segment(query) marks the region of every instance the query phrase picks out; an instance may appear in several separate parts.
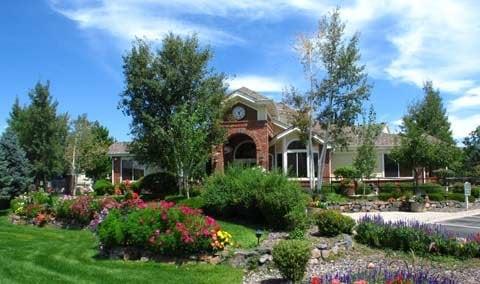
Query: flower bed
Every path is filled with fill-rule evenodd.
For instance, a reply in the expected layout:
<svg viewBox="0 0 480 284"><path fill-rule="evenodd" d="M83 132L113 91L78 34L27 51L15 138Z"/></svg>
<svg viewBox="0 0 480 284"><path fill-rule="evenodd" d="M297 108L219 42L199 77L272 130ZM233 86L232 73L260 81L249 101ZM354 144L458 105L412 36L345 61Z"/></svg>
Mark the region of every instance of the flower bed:
<svg viewBox="0 0 480 284"><path fill-rule="evenodd" d="M70 227L89 228L98 235L101 244L100 248L105 255L114 250L123 249L134 250L138 256L142 251L157 255L178 256L215 252L223 249L228 245L232 244L232 237L228 232L222 231L219 225L213 218L203 215L201 209L193 209L186 206L164 201L147 205L136 193L119 196L108 196L97 198L87 195L75 197L70 196L58 197L36 192L15 199L12 203L12 208L16 216L25 222L41 226L49 223L63 227Z"/></svg>
<svg viewBox="0 0 480 284"><path fill-rule="evenodd" d="M220 230L220 226L213 218L203 215L200 210L182 206L177 206L172 202L162 201L148 208L141 208L130 210L122 210L118 208L109 209L107 214L99 214L97 219L92 222L97 226L96 230L103 250L110 251L120 247L123 248L127 247L150 251L162 255L174 256L202 253L209 253L217 250L221 250L227 245L231 244L231 236L226 232Z"/></svg>
<svg viewBox="0 0 480 284"><path fill-rule="evenodd" d="M315 276L310 279L310 284L371 284L375 283L390 284L453 284L457 282L456 281L447 277L442 277L430 274L424 271L418 271L402 270L392 271L382 268L377 269L369 269L360 273L343 273L330 274L319 276Z"/></svg>
<svg viewBox="0 0 480 284"><path fill-rule="evenodd" d="M460 238L454 234L446 230L442 226L436 225L424 224L417 222L407 222L403 221L399 222L386 222L379 216L370 217L366 216L360 220L356 229L357 233L356 239L361 243L374 247L381 248L387 248L409 252L413 251L417 255L444 255L465 258L480 257L480 234L470 236L467 238Z"/></svg>

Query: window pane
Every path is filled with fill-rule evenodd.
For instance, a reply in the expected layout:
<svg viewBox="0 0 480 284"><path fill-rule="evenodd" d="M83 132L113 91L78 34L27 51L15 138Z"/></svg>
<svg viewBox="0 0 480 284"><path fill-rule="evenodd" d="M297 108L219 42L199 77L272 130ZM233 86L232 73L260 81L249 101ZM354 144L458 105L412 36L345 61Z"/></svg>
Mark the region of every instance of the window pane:
<svg viewBox="0 0 480 284"><path fill-rule="evenodd" d="M314 164L315 178L318 174L318 166L319 154L317 153L312 154L314 155Z"/></svg>
<svg viewBox="0 0 480 284"><path fill-rule="evenodd" d="M298 157L298 177L307 177L307 154L305 153L297 153Z"/></svg>
<svg viewBox="0 0 480 284"><path fill-rule="evenodd" d="M134 162L133 165L134 169L133 173L134 177L134 180L138 180L144 176L144 166L139 164L138 162Z"/></svg>
<svg viewBox="0 0 480 284"><path fill-rule="evenodd" d="M300 149L305 150L306 148L305 144L299 141L295 141L291 142L288 146L287 149L290 150Z"/></svg>
<svg viewBox="0 0 480 284"><path fill-rule="evenodd" d="M133 165L133 161L131 160L122 160L122 179L123 181L128 180L132 180Z"/></svg>
<svg viewBox="0 0 480 284"><path fill-rule="evenodd" d="M283 154L279 153L275 156L277 157L276 160L277 169L281 172L283 172Z"/></svg>
<svg viewBox="0 0 480 284"><path fill-rule="evenodd" d="M398 164L386 154L384 156L384 167L385 177L398 177Z"/></svg>
<svg viewBox="0 0 480 284"><path fill-rule="evenodd" d="M297 175L296 157L296 153L288 153L287 156L287 162L288 172L288 176L292 177L296 177Z"/></svg>
<svg viewBox="0 0 480 284"><path fill-rule="evenodd" d="M252 142L247 142L243 144L242 144L236 149L235 154L235 159L256 159L256 147L254 143Z"/></svg>

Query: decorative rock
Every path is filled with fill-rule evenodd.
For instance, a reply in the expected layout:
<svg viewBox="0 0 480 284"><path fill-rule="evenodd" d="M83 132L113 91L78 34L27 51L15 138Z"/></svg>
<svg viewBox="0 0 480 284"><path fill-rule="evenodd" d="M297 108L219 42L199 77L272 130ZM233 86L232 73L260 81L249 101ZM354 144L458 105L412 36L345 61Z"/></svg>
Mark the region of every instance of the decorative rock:
<svg viewBox="0 0 480 284"><path fill-rule="evenodd" d="M336 245L334 245L331 250L331 253L335 255L337 255L339 250L339 247Z"/></svg>
<svg viewBox="0 0 480 284"><path fill-rule="evenodd" d="M213 256L215 257L211 257L208 259L208 263L211 264L215 265L221 262L221 258L218 256Z"/></svg>
<svg viewBox="0 0 480 284"><path fill-rule="evenodd" d="M326 250L321 250L321 256L323 260L324 258L324 260L328 258L330 256L331 252L330 250L324 249Z"/></svg>
<svg viewBox="0 0 480 284"><path fill-rule="evenodd" d="M368 262L367 268L370 269L374 269L375 268L375 264L370 262L369 264Z"/></svg>
<svg viewBox="0 0 480 284"><path fill-rule="evenodd" d="M312 265L317 265L319 262L317 258L312 258L309 260L309 264Z"/></svg>
<svg viewBox="0 0 480 284"><path fill-rule="evenodd" d="M273 259L272 255L268 254L263 254L265 255L260 256L259 260L259 264L263 265L264 264L267 262L269 262L273 260Z"/></svg>
<svg viewBox="0 0 480 284"><path fill-rule="evenodd" d="M311 253L311 257L316 259L321 257L322 255L322 250L318 249L319 248L314 248Z"/></svg>
<svg viewBox="0 0 480 284"><path fill-rule="evenodd" d="M320 245L319 243L316 247L320 250L324 250L328 249L328 244L322 243Z"/></svg>
<svg viewBox="0 0 480 284"><path fill-rule="evenodd" d="M353 248L354 244L353 240L351 236L347 234L344 234L342 235L344 240L345 246L345 247L347 250Z"/></svg>
<svg viewBox="0 0 480 284"><path fill-rule="evenodd" d="M144 256L143 255L140 259L141 262L148 262L149 260L149 258Z"/></svg>

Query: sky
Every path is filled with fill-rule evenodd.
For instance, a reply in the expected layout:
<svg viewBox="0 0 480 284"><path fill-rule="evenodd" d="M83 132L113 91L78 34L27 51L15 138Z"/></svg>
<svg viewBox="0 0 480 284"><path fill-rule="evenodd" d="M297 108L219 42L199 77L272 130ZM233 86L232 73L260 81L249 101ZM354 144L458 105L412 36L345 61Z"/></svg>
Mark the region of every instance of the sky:
<svg viewBox="0 0 480 284"><path fill-rule="evenodd" d="M0 17L0 87L0 132L6 128L10 109L17 96L22 104L28 104L28 93L38 81L50 81L51 94L58 102L59 111L67 112L72 118L84 113L106 126L118 141L129 141L129 120L118 108L119 96L124 86L122 70L122 57L129 49L135 37L144 38L160 49L160 40L169 32L185 36L197 34L203 46L209 46L215 54L211 64L217 71L226 73L231 90L244 86L280 101L284 88L292 85L302 89L307 85L295 46L299 35L311 36L318 26L319 19L337 6L341 8L341 16L347 26L346 34L360 33L361 62L365 65L373 88L369 104L373 105L377 113L377 120L388 123L393 130L397 129L407 106L423 97L422 86L427 79L433 81L434 87L439 89L449 116L454 137L459 141L480 124L480 19L480 1L414 0L362 0L340 1L318 0L222 0L64 0L9 0L1 2Z"/></svg>

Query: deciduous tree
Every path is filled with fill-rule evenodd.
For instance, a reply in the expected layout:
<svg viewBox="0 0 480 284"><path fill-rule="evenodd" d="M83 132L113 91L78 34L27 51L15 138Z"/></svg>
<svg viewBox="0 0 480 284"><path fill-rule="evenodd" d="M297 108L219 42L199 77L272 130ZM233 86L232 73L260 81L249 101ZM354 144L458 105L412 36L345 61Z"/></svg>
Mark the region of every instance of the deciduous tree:
<svg viewBox="0 0 480 284"><path fill-rule="evenodd" d="M124 72L126 84L120 105L124 113L132 117L131 132L133 139L130 149L140 161L165 170L175 175L188 197L190 182L204 173L206 164L214 146L224 141L224 133L220 124L223 114L222 103L226 90L223 74L216 73L209 65L213 53L207 48L201 48L196 36L184 38L170 34L163 39L161 50L153 51L149 45L142 40L138 40L130 51L124 58Z"/></svg>

